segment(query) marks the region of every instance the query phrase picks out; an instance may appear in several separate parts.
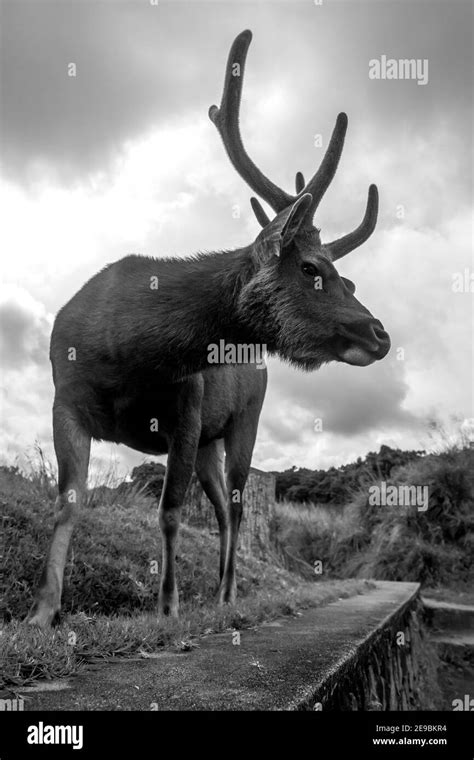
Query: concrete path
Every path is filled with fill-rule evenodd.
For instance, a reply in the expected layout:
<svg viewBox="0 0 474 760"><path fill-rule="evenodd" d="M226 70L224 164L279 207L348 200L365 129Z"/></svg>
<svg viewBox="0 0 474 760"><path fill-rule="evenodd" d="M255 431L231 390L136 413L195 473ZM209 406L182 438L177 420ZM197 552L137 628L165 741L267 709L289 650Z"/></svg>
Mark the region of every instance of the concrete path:
<svg viewBox="0 0 474 760"><path fill-rule="evenodd" d="M254 630L240 632L240 636L230 633L210 636L200 639L200 646L188 652L165 651L144 659L110 661L71 680L21 689L27 710L294 710L309 704L327 678L353 658L362 642L373 635L418 594L419 585L414 583L377 582L374 589L362 595L340 600L320 608L305 610L300 617L273 621Z"/></svg>

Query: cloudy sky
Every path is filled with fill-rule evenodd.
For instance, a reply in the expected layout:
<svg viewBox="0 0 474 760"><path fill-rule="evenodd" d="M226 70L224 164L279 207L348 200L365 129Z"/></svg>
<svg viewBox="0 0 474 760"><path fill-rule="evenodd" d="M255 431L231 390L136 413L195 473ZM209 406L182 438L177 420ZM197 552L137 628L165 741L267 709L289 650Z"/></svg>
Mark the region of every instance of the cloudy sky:
<svg viewBox="0 0 474 760"><path fill-rule="evenodd" d="M51 410L53 391L48 355L49 334L56 311L102 266L131 252L159 256L247 245L260 231L249 205L249 191L230 165L206 110L220 99L227 51L236 34L249 27L254 35L248 58L241 119L244 141L251 156L276 183L291 191L297 169L309 176L317 167L339 110L348 112L349 128L338 173L317 214L323 240L339 237L360 222L370 181L378 184L381 200L378 227L369 242L339 263L339 272L357 282L359 299L382 321L392 337L393 349L385 360L365 369L336 363L308 375L272 359L269 363L269 384L253 464L266 469L282 469L293 464L315 468L348 462L385 443L407 449L426 445L428 420L437 419L450 429L454 419L473 418L473 299L468 280L472 272L472 2L334 0L215 2L62 0L58 2L1 1L1 172L0 177L2 280L0 293L1 411L0 455L3 461L23 460L36 439L52 457ZM369 61L382 58L427 60L428 81L369 79ZM145 458L125 448L96 443L92 453L104 467L114 457L122 473ZM315 418L322 418L322 432L314 432ZM317 134L322 136L323 148L314 145ZM232 213L236 203L241 209L240 219Z"/></svg>

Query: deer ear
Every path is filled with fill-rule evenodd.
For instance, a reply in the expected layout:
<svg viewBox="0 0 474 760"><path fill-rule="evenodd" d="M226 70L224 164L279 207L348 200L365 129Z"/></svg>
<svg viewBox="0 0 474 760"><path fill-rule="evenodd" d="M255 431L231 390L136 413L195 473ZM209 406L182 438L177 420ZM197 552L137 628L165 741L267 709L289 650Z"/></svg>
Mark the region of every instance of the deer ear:
<svg viewBox="0 0 474 760"><path fill-rule="evenodd" d="M258 258L263 261L274 255L279 256L284 248L290 244L300 227L312 202L312 198L311 194L307 193L300 197L292 204L288 206L278 213L273 220L266 225L255 240L254 246L255 252Z"/></svg>

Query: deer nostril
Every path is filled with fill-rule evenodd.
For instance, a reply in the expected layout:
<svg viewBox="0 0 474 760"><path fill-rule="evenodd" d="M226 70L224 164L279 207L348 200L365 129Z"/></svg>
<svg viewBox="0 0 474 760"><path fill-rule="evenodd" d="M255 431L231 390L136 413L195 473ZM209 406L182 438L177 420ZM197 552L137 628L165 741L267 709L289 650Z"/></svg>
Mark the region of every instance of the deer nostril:
<svg viewBox="0 0 474 760"><path fill-rule="evenodd" d="M372 328L375 338L380 341L383 341L388 337L386 332L381 325L374 325Z"/></svg>
<svg viewBox="0 0 474 760"><path fill-rule="evenodd" d="M391 344L390 338L388 334L384 329L380 322L379 324L372 325L372 332L374 337L378 344L378 352L384 356L389 351Z"/></svg>

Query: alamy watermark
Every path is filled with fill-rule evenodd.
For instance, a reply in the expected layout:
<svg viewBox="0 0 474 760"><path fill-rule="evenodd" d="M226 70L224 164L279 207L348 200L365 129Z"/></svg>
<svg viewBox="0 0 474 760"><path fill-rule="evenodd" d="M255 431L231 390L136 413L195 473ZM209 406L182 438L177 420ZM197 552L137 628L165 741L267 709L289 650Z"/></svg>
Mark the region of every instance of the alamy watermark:
<svg viewBox="0 0 474 760"><path fill-rule="evenodd" d="M371 59L369 62L369 79L396 80L416 80L418 85L427 85L429 77L429 63L428 59L395 59L389 58L385 55L381 55L379 59Z"/></svg>
<svg viewBox="0 0 474 760"><path fill-rule="evenodd" d="M474 698L471 698L469 694L465 694L463 699L456 699L452 700L452 705L453 711L474 711Z"/></svg>
<svg viewBox="0 0 474 760"><path fill-rule="evenodd" d="M16 698L0 699L0 712L7 711L24 711L24 699L20 697L21 698Z"/></svg>
<svg viewBox="0 0 474 760"><path fill-rule="evenodd" d="M72 750L83 749L83 725L48 725L41 721L37 724L33 724L28 727L27 743L33 745L72 745Z"/></svg>
<svg viewBox="0 0 474 760"><path fill-rule="evenodd" d="M456 272L452 274L452 291L456 293L474 293L474 271L466 267L462 272Z"/></svg>
<svg viewBox="0 0 474 760"><path fill-rule="evenodd" d="M222 338L218 344L214 343L208 345L208 355L207 359L209 364L256 364L258 369L262 369L266 367L266 357L267 349L266 344L239 344L227 343Z"/></svg>
<svg viewBox="0 0 474 760"><path fill-rule="evenodd" d="M383 481L379 484L370 486L368 499L369 505L380 506L400 506L405 507L416 506L418 511L423 512L428 509L429 501L429 489L427 485L423 486L407 485L391 485Z"/></svg>

